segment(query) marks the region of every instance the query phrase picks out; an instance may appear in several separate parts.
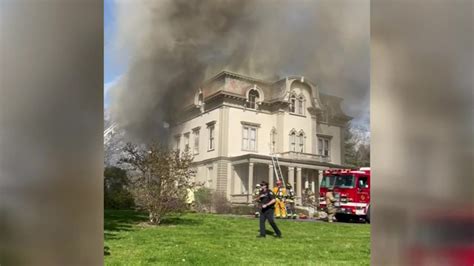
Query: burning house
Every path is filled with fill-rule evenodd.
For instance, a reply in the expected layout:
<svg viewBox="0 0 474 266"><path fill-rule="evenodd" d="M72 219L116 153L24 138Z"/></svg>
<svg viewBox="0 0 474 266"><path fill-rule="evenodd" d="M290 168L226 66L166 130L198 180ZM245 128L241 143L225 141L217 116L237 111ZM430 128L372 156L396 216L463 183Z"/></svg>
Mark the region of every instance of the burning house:
<svg viewBox="0 0 474 266"><path fill-rule="evenodd" d="M320 93L317 85L301 76L291 76L271 82L224 71L204 82L195 92L194 96L184 100L182 109L176 113L170 128L169 142L172 148L193 153L194 163L197 170L196 181L208 187L224 193L232 203L251 203L251 193L256 184L266 180L272 187L276 180L272 156L278 157L280 168L286 181L292 184L295 189L298 204L300 203L303 189L308 188L317 193L319 180L323 170L333 167L341 167L344 161L343 126L352 119L341 110L341 98Z"/></svg>

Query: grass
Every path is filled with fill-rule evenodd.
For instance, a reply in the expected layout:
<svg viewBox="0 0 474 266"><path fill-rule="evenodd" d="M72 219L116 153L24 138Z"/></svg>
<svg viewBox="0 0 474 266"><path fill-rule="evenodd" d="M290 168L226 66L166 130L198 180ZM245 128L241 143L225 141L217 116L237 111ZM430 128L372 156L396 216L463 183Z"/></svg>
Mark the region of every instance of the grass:
<svg viewBox="0 0 474 266"><path fill-rule="evenodd" d="M207 214L201 214L191 213L168 218L159 226L148 226L143 223L147 218L145 214L129 211L117 211L105 210L105 241L104 256L106 265L173 265L177 264L188 265L304 265L368 265L370 261L370 224L358 224L311 222L298 222L282 220L277 220L277 224L283 234L283 239L277 239L268 234L266 239L257 239L258 231L258 220L245 217L237 217ZM271 228L267 223L267 230L270 232Z"/></svg>

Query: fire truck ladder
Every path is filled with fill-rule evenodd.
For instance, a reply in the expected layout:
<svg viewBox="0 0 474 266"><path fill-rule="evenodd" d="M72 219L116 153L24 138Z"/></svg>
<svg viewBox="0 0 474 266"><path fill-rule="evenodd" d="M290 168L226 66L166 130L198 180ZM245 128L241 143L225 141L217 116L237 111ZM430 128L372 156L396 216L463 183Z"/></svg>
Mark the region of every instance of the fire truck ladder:
<svg viewBox="0 0 474 266"><path fill-rule="evenodd" d="M279 162L278 157L274 154L272 153L271 155L272 163L275 175L278 181L282 181L284 187L286 187L285 180L283 177L283 176Z"/></svg>

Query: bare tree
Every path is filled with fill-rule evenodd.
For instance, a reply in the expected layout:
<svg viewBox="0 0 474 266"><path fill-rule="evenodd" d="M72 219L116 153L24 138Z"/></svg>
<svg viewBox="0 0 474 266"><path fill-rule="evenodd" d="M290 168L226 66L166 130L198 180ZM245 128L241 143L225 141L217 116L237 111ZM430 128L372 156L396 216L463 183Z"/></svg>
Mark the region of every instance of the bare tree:
<svg viewBox="0 0 474 266"><path fill-rule="evenodd" d="M358 165L362 167L365 167L370 166L370 144L366 143L368 144L361 144L358 148L357 153Z"/></svg>
<svg viewBox="0 0 474 266"><path fill-rule="evenodd" d="M149 214L149 223L158 225L166 214L173 212L183 212L186 208L187 189L191 186L190 180L195 174L195 170L191 167L192 157L187 153L180 153L170 150L156 142L152 143L143 147L139 147L130 143L125 146L124 150L126 154L126 158L121 161L128 164L137 172L137 176L132 182L134 188L135 198L137 205L142 206Z"/></svg>
<svg viewBox="0 0 474 266"><path fill-rule="evenodd" d="M356 142L355 138L350 129L351 125L350 123L347 123L344 128L344 158L345 162L344 163L348 166L349 166L353 167L357 165L357 151Z"/></svg>
<svg viewBox="0 0 474 266"><path fill-rule="evenodd" d="M365 167L370 166L370 143L368 143L359 135L355 135L351 130L353 126L349 123L345 125L344 132L344 154L345 162L344 160L345 165L352 167Z"/></svg>

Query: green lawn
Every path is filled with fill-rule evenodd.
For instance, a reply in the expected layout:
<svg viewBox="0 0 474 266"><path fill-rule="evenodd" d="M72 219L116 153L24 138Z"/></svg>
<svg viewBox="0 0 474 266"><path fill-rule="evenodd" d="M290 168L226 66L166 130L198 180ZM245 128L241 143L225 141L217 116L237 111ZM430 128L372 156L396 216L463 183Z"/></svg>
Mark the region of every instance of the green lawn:
<svg viewBox="0 0 474 266"><path fill-rule="evenodd" d="M131 211L113 211L105 210L105 265L168 265L172 264L207 265L270 265L281 264L304 265L368 265L370 261L370 224L356 224L312 222L298 222L282 220L276 220L283 234L282 240L275 238L268 234L266 239L257 239L258 231L258 220L245 217L236 217L217 215L191 213L169 218L159 227L146 226L141 222L146 221L146 215ZM270 232L271 228L267 223L267 230Z"/></svg>

